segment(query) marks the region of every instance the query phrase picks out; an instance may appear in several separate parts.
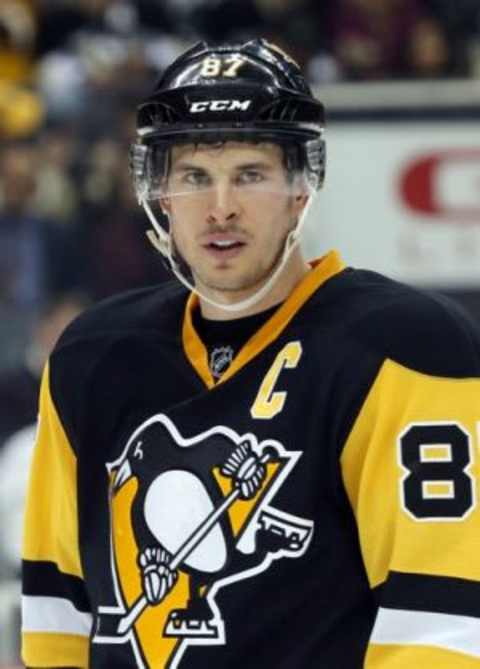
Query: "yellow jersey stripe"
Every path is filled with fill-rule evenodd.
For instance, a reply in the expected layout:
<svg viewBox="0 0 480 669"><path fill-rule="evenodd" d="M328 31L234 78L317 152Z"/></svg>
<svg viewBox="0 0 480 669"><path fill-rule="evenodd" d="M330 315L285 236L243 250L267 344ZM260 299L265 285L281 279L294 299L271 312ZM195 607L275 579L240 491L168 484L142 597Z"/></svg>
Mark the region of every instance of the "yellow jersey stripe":
<svg viewBox="0 0 480 669"><path fill-rule="evenodd" d="M27 498L25 523L28 530L25 534L22 556L24 560L54 562L61 572L83 578L79 556L78 533L77 486L76 459L62 425L51 397L49 385L49 367L47 364L42 380L40 396L40 416L31 470L32 474L30 481Z"/></svg>

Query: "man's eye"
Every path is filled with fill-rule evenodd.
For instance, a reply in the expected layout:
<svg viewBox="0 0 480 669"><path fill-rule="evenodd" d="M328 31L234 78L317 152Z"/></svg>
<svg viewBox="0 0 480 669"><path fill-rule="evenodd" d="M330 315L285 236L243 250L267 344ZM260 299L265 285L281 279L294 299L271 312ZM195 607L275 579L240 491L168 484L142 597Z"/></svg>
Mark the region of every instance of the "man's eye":
<svg viewBox="0 0 480 669"><path fill-rule="evenodd" d="M209 185L210 181L208 175L202 172L189 172L184 175L184 180L187 184L195 186L204 186Z"/></svg>
<svg viewBox="0 0 480 669"><path fill-rule="evenodd" d="M263 174L257 171L253 170L250 170L242 172L238 175L238 184L254 184L259 183L264 180Z"/></svg>

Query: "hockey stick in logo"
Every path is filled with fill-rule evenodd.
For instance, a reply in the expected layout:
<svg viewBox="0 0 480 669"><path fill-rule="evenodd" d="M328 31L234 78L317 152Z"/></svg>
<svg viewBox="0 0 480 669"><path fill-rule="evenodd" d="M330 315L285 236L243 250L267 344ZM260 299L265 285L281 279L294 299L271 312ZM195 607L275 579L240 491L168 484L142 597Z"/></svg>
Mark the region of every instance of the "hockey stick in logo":
<svg viewBox="0 0 480 669"><path fill-rule="evenodd" d="M127 612L122 614L104 611L98 615L95 639L99 641L107 637L121 638L126 636L139 617L149 605L147 597L143 594L135 601ZM173 556L169 564L171 570L178 568L208 534L223 515L233 504L241 494L240 487L235 487L217 508L213 510L180 547ZM267 453L257 460L259 464L266 464L271 456Z"/></svg>

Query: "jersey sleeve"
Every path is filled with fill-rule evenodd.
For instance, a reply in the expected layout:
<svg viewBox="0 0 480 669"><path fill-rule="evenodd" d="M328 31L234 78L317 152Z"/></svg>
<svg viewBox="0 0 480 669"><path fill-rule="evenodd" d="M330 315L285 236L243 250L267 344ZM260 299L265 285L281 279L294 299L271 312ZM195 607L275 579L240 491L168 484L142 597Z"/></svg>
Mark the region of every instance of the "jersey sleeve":
<svg viewBox="0 0 480 669"><path fill-rule="evenodd" d="M76 472L76 459L57 412L49 389L49 370L47 365L41 385L39 423L31 469L26 509L23 550L22 595L22 658L29 667L63 666L88 667L88 642L92 621L88 599L85 588L79 554Z"/></svg>
<svg viewBox="0 0 480 669"><path fill-rule="evenodd" d="M480 509L478 503L480 416L480 380L476 378L448 378L420 373L387 359L382 366L347 439L341 458L343 480L357 523L363 560L378 610L363 669L410 669L414 667L434 667L438 669L480 669Z"/></svg>

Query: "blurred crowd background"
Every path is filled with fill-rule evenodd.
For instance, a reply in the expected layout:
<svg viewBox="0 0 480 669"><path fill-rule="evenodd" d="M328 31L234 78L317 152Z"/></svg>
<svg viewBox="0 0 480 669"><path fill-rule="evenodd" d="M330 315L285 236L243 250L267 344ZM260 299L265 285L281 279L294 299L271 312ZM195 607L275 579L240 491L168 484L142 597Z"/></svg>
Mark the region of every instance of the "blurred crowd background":
<svg viewBox="0 0 480 669"><path fill-rule="evenodd" d="M127 167L127 151L133 135L135 105L150 89L154 80L172 59L200 38L215 42L264 36L286 49L304 67L311 82L318 85L347 81L468 78L480 78L480 2L473 0L0 0L0 580L7 584L18 576L18 552L22 494L35 417L40 371L58 335L69 320L90 303L122 290L165 280L167 274L155 251L145 241L146 218L134 199ZM9 594L8 586L0 596L0 627Z"/></svg>

